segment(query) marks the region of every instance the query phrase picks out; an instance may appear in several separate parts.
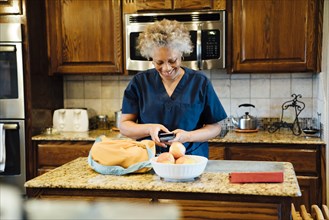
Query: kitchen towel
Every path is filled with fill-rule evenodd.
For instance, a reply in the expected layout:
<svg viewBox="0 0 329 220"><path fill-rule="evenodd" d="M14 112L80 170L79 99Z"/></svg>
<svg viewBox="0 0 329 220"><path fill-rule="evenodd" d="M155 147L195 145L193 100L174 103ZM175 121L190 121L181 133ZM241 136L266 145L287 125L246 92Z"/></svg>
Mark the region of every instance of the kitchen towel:
<svg viewBox="0 0 329 220"><path fill-rule="evenodd" d="M148 172L152 168L151 164L149 160L155 156L155 142L148 140L139 141L127 140L113 140L109 139L103 136L97 138L90 151L88 158L88 162L91 167L97 172L103 174L122 175L130 173L141 173Z"/></svg>
<svg viewBox="0 0 329 220"><path fill-rule="evenodd" d="M4 172L5 168L6 156L5 139L5 133L4 124L2 123L0 123L0 172Z"/></svg>

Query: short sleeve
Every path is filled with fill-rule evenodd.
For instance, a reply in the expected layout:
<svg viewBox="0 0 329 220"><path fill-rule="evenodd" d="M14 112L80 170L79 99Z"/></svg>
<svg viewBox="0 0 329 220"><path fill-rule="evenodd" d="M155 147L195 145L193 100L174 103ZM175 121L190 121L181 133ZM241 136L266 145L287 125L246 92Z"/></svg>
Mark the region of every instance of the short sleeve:
<svg viewBox="0 0 329 220"><path fill-rule="evenodd" d="M137 87L136 80L133 78L128 85L124 92L124 94L122 104L122 113L125 114L138 114L139 112L138 99L139 93Z"/></svg>

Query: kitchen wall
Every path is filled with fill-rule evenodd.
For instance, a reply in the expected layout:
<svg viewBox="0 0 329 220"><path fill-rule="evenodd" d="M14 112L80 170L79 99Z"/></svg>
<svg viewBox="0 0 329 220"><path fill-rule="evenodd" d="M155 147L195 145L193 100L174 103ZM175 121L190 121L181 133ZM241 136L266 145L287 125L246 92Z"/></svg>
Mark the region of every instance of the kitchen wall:
<svg viewBox="0 0 329 220"><path fill-rule="evenodd" d="M229 75L223 70L206 70L205 73L211 80L216 91L228 115L237 115L238 104L247 103L251 103L255 105L257 110L257 116L262 117L275 117L279 118L281 115L281 105L286 101L290 100L293 93L302 95L300 101L304 102L306 106L299 117L312 117L316 111L315 106L317 98L317 94L316 85L319 81L317 74L307 73L265 74L237 74ZM91 116L99 114L104 114L108 115L110 119L114 117L114 112L120 109L124 90L132 76L64 76L64 107L85 107L89 109Z"/></svg>

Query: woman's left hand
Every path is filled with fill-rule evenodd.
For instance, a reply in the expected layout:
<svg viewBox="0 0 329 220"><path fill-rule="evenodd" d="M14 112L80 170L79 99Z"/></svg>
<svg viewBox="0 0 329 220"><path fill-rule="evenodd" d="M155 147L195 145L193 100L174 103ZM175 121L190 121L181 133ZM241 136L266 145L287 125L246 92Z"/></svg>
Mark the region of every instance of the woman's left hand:
<svg viewBox="0 0 329 220"><path fill-rule="evenodd" d="M175 133L175 138L169 141L169 143L176 142L182 142L180 143L190 142L190 132L180 129L177 129L171 132Z"/></svg>

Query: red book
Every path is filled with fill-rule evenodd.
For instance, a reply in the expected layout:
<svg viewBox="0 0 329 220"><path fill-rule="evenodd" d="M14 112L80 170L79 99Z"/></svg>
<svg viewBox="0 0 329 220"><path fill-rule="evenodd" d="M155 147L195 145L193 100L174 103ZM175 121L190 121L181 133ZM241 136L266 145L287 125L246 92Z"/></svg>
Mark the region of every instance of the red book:
<svg viewBox="0 0 329 220"><path fill-rule="evenodd" d="M231 183L279 183L283 182L283 172L281 171L276 171L274 172L232 172L229 174L229 178Z"/></svg>

